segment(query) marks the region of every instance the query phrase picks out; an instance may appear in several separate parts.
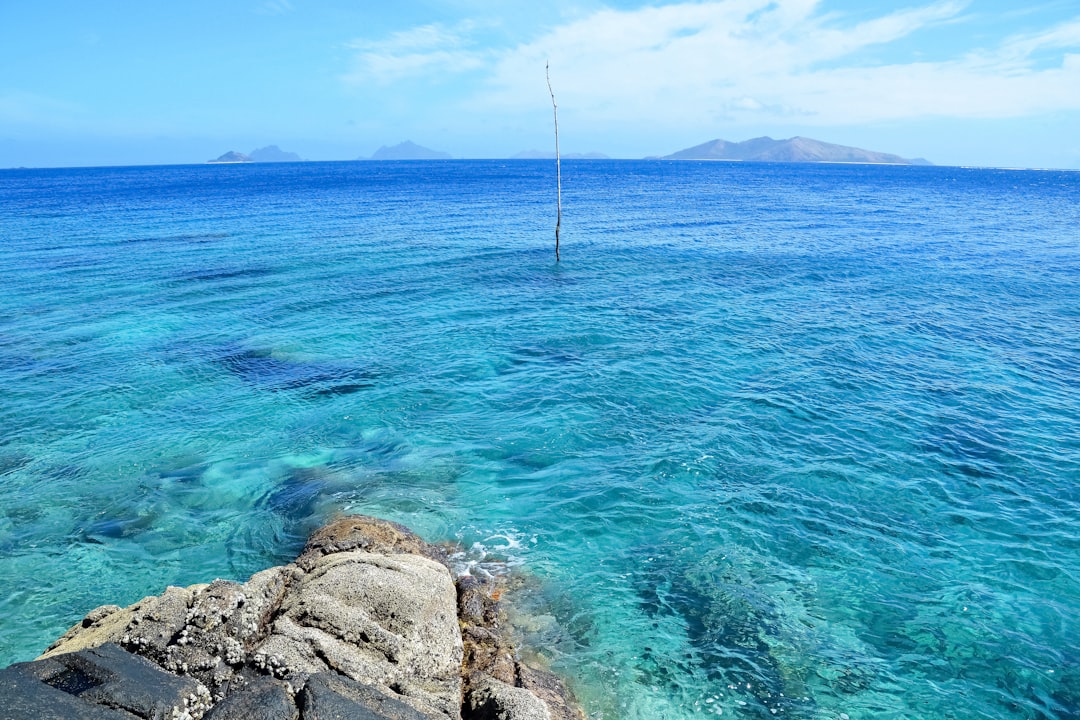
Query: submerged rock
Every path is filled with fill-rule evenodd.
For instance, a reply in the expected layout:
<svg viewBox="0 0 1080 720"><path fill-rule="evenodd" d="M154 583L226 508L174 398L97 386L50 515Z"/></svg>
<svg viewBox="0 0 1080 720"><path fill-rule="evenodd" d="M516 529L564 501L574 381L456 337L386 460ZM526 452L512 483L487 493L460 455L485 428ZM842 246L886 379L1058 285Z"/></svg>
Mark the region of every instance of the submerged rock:
<svg viewBox="0 0 1080 720"><path fill-rule="evenodd" d="M161 717L218 720L238 718L325 720L332 718L382 718L390 720L578 720L584 717L567 689L554 675L525 666L500 629L502 618L493 584L463 576L455 585L444 551L394 523L362 516L346 516L316 531L294 563L264 570L242 584L223 580L185 588L171 587L124 609L113 605L98 607L49 647L39 659L0 671L0 708L25 708L10 717L102 718Z"/></svg>

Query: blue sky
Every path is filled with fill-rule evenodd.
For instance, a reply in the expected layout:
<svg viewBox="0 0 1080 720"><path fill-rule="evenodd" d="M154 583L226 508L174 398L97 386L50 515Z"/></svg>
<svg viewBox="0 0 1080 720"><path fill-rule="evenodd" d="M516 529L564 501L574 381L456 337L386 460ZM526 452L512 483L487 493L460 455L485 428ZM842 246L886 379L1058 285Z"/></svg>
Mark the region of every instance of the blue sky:
<svg viewBox="0 0 1080 720"><path fill-rule="evenodd" d="M948 164L1080 168L1080 0L858 2L854 0L727 0L698 2L419 0L188 0L168 3L112 0L0 0L0 167L189 163L272 144L314 160L353 159L406 139L462 157L504 157L529 148L548 150L554 141L543 63L550 60L564 152L600 151L619 158L663 154L713 139L804 136Z"/></svg>

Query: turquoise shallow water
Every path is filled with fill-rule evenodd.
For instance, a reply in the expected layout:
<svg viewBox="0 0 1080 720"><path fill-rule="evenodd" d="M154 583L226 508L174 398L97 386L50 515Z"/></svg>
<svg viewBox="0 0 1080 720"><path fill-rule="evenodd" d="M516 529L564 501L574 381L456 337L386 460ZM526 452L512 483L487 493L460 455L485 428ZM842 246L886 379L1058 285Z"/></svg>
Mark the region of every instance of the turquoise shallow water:
<svg viewBox="0 0 1080 720"><path fill-rule="evenodd" d="M0 172L0 589L0 663L29 659L90 608L220 576L237 579L294 556L308 531L338 511L364 512L405 522L429 539L461 542L460 565L481 573L506 563L527 573L516 596L522 637L571 680L593 718L1074 718L1080 716L1080 191L1080 173L921 168L638 162L566 162L563 262L552 262L553 170L546 162L332 163Z"/></svg>

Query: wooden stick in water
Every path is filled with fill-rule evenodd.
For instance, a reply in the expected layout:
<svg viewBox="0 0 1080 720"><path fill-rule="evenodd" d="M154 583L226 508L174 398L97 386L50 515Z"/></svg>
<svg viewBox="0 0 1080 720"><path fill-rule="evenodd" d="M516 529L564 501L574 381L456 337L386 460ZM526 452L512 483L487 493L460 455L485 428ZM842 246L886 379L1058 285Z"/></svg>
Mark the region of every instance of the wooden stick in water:
<svg viewBox="0 0 1080 720"><path fill-rule="evenodd" d="M559 262L559 238L561 223L561 167L559 146L557 108L555 97L552 88L550 78L549 61L545 67L548 89L551 96L554 117L555 131L556 165L557 175L557 221L555 231L555 249L556 261Z"/></svg>

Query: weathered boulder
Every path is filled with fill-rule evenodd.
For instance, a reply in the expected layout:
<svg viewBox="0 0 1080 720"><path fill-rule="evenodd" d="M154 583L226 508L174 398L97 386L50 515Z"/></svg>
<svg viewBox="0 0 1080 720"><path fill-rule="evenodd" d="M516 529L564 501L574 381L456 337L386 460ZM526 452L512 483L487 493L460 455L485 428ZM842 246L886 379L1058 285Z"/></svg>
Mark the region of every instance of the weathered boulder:
<svg viewBox="0 0 1080 720"><path fill-rule="evenodd" d="M460 717L462 643L456 615L456 594L448 568L421 555L390 555L353 550L318 558L285 602L268 638L255 649L255 658L273 659L270 666L280 678L298 672L314 673L331 671L393 691L419 710L452 718Z"/></svg>

